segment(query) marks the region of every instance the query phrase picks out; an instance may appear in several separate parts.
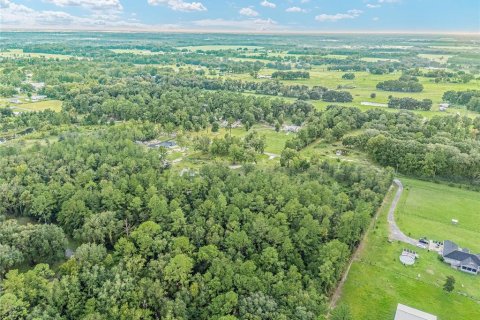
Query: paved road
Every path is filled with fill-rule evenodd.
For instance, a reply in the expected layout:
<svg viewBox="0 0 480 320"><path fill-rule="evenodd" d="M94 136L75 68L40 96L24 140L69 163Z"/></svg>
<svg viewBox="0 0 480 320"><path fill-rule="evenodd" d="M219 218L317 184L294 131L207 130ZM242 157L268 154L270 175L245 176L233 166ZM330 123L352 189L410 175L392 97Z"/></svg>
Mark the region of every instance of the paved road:
<svg viewBox="0 0 480 320"><path fill-rule="evenodd" d="M418 241L405 235L399 228L395 221L394 216L395 211L399 200L402 194L403 190L403 186L400 180L394 178L394 182L398 187L397 191L390 207L388 215L389 233L389 238L392 240L396 240L413 245L417 245Z"/></svg>

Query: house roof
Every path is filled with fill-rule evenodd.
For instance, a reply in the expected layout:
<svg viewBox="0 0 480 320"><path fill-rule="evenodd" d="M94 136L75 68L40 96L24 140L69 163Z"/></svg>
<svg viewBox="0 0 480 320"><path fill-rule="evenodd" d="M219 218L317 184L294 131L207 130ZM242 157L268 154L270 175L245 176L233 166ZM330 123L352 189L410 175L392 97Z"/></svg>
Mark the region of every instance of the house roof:
<svg viewBox="0 0 480 320"><path fill-rule="evenodd" d="M443 255L445 256L459 249L458 245L451 241L447 240L445 240L444 243L443 251Z"/></svg>
<svg viewBox="0 0 480 320"><path fill-rule="evenodd" d="M437 316L418 310L408 306L402 304L398 304L397 309L394 320L437 320Z"/></svg>
<svg viewBox="0 0 480 320"><path fill-rule="evenodd" d="M463 260L462 259L461 265L470 266L476 268L478 268L480 265L480 261L477 256L473 255L472 255L467 258Z"/></svg>
<svg viewBox="0 0 480 320"><path fill-rule="evenodd" d="M463 265L467 265L471 266L475 268L480 268L480 256L470 253L468 249L461 250L456 244L448 240L444 241L443 257L458 261Z"/></svg>

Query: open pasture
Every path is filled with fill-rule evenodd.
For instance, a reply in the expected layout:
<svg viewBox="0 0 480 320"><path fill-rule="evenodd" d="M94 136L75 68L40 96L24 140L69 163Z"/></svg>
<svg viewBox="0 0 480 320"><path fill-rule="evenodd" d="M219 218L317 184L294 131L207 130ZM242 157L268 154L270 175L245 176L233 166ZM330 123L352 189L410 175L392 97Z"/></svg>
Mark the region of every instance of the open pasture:
<svg viewBox="0 0 480 320"><path fill-rule="evenodd" d="M9 49L11 50L4 51L0 51L0 57L17 58L29 58L27 57L36 58L57 59L65 60L68 59L72 58L74 56L68 55L57 54L37 53L33 53L23 52L23 49Z"/></svg>
<svg viewBox="0 0 480 320"><path fill-rule="evenodd" d="M397 302L437 315L442 320L475 319L480 318L480 278L453 269L439 260L437 252L431 252L398 242L391 243L387 241L388 232L387 213L395 191L394 188L388 195L374 226L369 232L357 260L352 265L341 295L340 304L345 303L350 307L354 320L381 320L394 318ZM399 258L403 248L407 248L419 253L420 257L413 266L407 267L400 263ZM447 276L454 276L456 280L456 287L453 293L446 293L442 288ZM401 179L406 185L413 184L414 180ZM443 190L439 196L448 197L449 190ZM424 229L432 229L425 225Z"/></svg>
<svg viewBox="0 0 480 320"><path fill-rule="evenodd" d="M402 179L405 189L399 204L396 215L398 226L407 234L411 234L412 237L417 238L425 236L430 239L439 240L450 240L455 242L462 247L467 247L476 253L480 253L480 244L479 240L480 230L480 194L477 192L452 187L442 184L438 184L411 179ZM458 225L453 225L451 221L453 218L459 221Z"/></svg>

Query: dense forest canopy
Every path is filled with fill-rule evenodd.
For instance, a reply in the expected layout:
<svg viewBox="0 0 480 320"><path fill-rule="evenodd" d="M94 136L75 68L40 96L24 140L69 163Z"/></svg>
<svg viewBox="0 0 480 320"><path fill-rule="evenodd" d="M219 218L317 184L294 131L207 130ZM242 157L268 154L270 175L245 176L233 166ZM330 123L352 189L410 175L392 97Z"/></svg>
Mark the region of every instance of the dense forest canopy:
<svg viewBox="0 0 480 320"><path fill-rule="evenodd" d="M391 175L345 163L341 164L325 162L313 163L303 172L291 172L287 169L271 171L247 168L240 174L220 166L206 166L195 176L170 175L162 165L162 153L145 149L133 142L151 135L152 126L114 127L87 137L75 133L62 135L59 141L49 146L36 146L27 151L18 149L2 159L1 187L2 191L1 212L9 217L30 217L38 222L59 224L68 236L85 243L76 250L75 257L62 266L58 279L47 265L39 264L25 275L14 271L7 274L3 286L2 304L15 300L17 313L52 318L59 316L93 318L103 315L114 318L170 317L174 318L205 319L234 315L241 318L260 317L265 312L277 319L313 319L324 310L326 297L338 279L352 249L358 241L391 181ZM15 241L31 241L34 234L20 232L20 239L9 238L12 228L20 228L7 220L0 224L2 247L12 258L4 261L3 270L7 270L16 254ZM58 243L66 240L60 228L57 233L48 233L53 240L37 250L34 262L50 262L49 251L58 251ZM34 233L37 225L28 225Z"/></svg>

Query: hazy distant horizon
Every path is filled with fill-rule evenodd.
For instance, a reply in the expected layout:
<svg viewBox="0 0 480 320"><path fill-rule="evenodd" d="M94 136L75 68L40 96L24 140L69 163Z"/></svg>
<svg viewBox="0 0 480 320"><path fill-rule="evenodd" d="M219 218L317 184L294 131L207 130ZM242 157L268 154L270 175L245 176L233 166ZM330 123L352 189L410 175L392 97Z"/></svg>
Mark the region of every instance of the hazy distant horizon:
<svg viewBox="0 0 480 320"><path fill-rule="evenodd" d="M361 31L350 31L346 30L332 31L311 31L307 30L289 31L269 31L229 30L199 29L164 29L166 30L158 29L82 29L28 29L2 28L4 32L34 32L38 33L47 32L85 32L114 33L174 33L197 34L233 34L240 35L244 34L263 35L333 35L359 35L363 34L376 35L455 35L476 36L480 37L480 32L443 31L411 31L407 30L403 31L395 31L391 30L379 31L371 31L367 30Z"/></svg>

